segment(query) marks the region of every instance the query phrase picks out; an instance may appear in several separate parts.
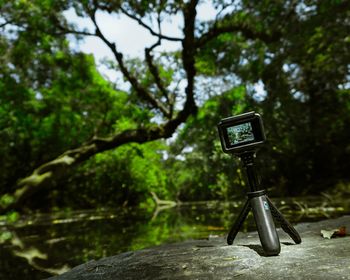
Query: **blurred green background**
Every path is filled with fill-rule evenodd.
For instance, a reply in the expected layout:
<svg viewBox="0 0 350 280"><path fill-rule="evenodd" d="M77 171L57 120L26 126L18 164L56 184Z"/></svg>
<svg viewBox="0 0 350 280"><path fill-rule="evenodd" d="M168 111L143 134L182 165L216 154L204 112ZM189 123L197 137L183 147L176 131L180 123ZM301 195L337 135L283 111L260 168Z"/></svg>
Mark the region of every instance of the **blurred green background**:
<svg viewBox="0 0 350 280"><path fill-rule="evenodd" d="M43 189L24 203L29 209L76 208L92 208L109 205L138 204L148 199L150 190L163 198L181 201L227 199L242 192L242 173L237 161L222 153L215 125L221 118L253 110L263 115L268 142L261 150L258 158L265 186L278 196L312 194L327 190L348 188L349 176L350 131L349 66L349 13L344 9L348 4L344 1L300 1L241 1L240 7L226 1L214 1L218 8L228 5L234 10L217 20L217 26L223 25L228 21L240 23L253 34L247 34L242 31L222 33L199 48L194 56L197 75L196 93L198 113L189 117L177 130L171 141L162 139L141 145L130 143L94 156L68 171L51 189ZM27 176L38 166L83 143L95 136L109 136L128 128L144 127L157 122L157 111L142 103L132 91L119 90L118 85L104 78L98 71L94 57L70 48L65 34L59 30L58 20L68 25L61 12L73 8L82 17L88 17L89 1L4 1L1 6L3 32L1 36L0 87L0 155L1 161L0 194L13 192L18 180ZM169 88L178 71L172 62L180 60L180 50L167 53L156 53L160 76ZM181 1L156 5L156 1L130 1L127 6L129 10L144 17L159 10L166 14L171 7L181 9ZM152 91L154 81L142 58L133 58L126 62L145 88ZM205 32L214 21L197 22L197 32ZM108 4L118 14L118 0ZM109 3L100 2L101 10Z"/></svg>

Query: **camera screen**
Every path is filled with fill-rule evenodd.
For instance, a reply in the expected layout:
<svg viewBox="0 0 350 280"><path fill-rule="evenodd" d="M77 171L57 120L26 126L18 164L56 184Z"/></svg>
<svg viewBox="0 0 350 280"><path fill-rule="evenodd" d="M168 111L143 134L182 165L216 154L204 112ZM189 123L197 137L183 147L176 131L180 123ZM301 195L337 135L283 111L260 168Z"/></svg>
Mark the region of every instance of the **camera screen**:
<svg viewBox="0 0 350 280"><path fill-rule="evenodd" d="M250 122L246 122L248 123L245 123L229 127L225 128L227 129L227 134L230 145L234 145L245 142L252 141L256 138L254 138L253 130L252 126Z"/></svg>
<svg viewBox="0 0 350 280"><path fill-rule="evenodd" d="M256 149L266 141L262 120L260 115L254 112L249 112L238 115L222 119L218 124L218 130L222 148L225 153L234 153L238 154L247 151L251 151Z"/></svg>

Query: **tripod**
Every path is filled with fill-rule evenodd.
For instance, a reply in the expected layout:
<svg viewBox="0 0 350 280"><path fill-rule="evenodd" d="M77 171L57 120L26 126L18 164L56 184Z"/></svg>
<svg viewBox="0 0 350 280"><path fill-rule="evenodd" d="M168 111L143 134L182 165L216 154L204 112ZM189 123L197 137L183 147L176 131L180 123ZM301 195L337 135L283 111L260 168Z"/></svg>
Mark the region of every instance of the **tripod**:
<svg viewBox="0 0 350 280"><path fill-rule="evenodd" d="M267 256L278 255L280 252L280 245L279 238L277 234L273 218L281 225L281 227L293 240L297 244L301 243L301 239L298 233L290 223L286 220L282 214L274 205L268 197L265 190L260 189L260 182L254 167L254 163L255 151L248 151L237 155L241 158L247 175L250 191L246 193L248 198L237 219L229 232L227 239L227 244L232 245L235 238L239 230L251 209L252 209L260 240L262 246L264 251Z"/></svg>

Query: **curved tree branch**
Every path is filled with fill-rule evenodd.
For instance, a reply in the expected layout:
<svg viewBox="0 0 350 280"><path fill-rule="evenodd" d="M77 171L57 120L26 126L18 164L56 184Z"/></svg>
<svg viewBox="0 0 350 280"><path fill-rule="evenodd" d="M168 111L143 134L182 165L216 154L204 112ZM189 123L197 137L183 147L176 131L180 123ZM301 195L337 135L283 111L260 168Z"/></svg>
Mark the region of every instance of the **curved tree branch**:
<svg viewBox="0 0 350 280"><path fill-rule="evenodd" d="M174 104L170 102L169 95L169 93L164 85L162 81L157 67L154 65L153 60L153 56L151 53L152 49L156 46L160 44L159 40L158 42L149 48L145 48L145 56L148 67L154 79L154 81L157 86L159 90L166 99L167 103L168 104L170 108L169 109L170 117L171 119Z"/></svg>
<svg viewBox="0 0 350 280"><path fill-rule="evenodd" d="M164 106L162 102L157 99L149 92L140 85L137 80L130 72L127 68L124 63L123 56L117 49L116 45L110 41L104 36L99 27L96 20L95 14L97 10L95 10L90 13L90 17L95 27L95 35L101 39L109 48L112 52L114 56L117 61L121 71L124 76L129 82L140 97L147 101L155 108L160 110L166 118L171 118L169 110Z"/></svg>
<svg viewBox="0 0 350 280"><path fill-rule="evenodd" d="M142 19L130 13L125 9L121 7L120 8L120 9L125 15L134 20L138 22L138 24L139 24L146 29L154 36L158 37L159 39L163 39L171 41L181 41L184 39L180 38L172 37L164 35L160 33L156 32L149 26L142 21Z"/></svg>
<svg viewBox="0 0 350 280"><path fill-rule="evenodd" d="M6 21L0 24L0 28L2 28L6 26L7 25L13 23L9 20L6 20Z"/></svg>
<svg viewBox="0 0 350 280"><path fill-rule="evenodd" d="M172 102L169 96L170 95L168 91L164 85L160 76L158 69L154 64L153 61L153 57L151 53L153 49L160 45L161 43L161 39L159 38L157 42L150 47L145 49L145 56L148 67L158 88L162 94L166 99L166 101L169 107L170 118L172 117L174 106L174 102ZM159 30L161 30L160 24L160 20L158 16L158 22Z"/></svg>
<svg viewBox="0 0 350 280"><path fill-rule="evenodd" d="M2 205L0 212L16 208L22 204L22 202L39 190L45 187L52 187L60 178L64 174L66 170L86 160L95 154L118 147L126 143L133 142L142 143L160 138L172 132L159 128L147 129L127 130L112 137L106 138L95 138L75 149L69 150L59 156L55 159L40 166L29 176L19 181L17 185L17 189L12 196L13 201L7 205Z"/></svg>
<svg viewBox="0 0 350 280"><path fill-rule="evenodd" d="M22 205L23 202L41 189L54 186L68 170L95 155L104 151L114 149L124 144L132 142L139 143L143 143L154 140L164 138L168 138L172 136L179 124L185 121L187 117L193 114L193 107L186 106L175 118L162 125L149 128L141 128L133 130L127 130L113 136L106 138L95 138L75 149L66 151L55 159L40 166L29 176L23 179L18 182L16 191L10 196L10 202L6 203L2 202L0 205L0 214L11 209L15 209Z"/></svg>
<svg viewBox="0 0 350 280"><path fill-rule="evenodd" d="M219 24L218 20L207 32L203 34L198 38L196 40L195 44L197 48L203 47L207 43L212 40L225 33L241 32L243 36L249 39L259 39L264 42L269 43L274 42L280 39L282 34L277 31L275 33L271 34L262 31L258 31L248 25L244 23L240 23L229 21L226 23Z"/></svg>

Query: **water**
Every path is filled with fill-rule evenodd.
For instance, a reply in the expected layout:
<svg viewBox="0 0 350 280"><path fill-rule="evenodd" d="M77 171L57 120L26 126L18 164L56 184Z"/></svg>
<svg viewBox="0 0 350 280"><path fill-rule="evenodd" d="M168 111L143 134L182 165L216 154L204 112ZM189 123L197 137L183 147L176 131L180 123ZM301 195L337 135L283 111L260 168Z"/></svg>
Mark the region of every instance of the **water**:
<svg viewBox="0 0 350 280"><path fill-rule="evenodd" d="M41 279L62 273L77 265L92 260L117 254L125 251L136 250L166 243L190 239L202 239L211 236L218 236L225 235L237 216L244 201L239 201L235 203L209 202L186 204L166 209L104 209L97 211L70 211L47 214L39 214L23 217L14 224L4 223L0 224L0 279ZM291 223L320 220L335 217L350 213L350 207L349 202L339 201L331 201L324 197L315 197L301 200L274 200L276 205ZM246 231L255 230L253 218L250 214L242 230Z"/></svg>

